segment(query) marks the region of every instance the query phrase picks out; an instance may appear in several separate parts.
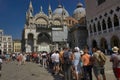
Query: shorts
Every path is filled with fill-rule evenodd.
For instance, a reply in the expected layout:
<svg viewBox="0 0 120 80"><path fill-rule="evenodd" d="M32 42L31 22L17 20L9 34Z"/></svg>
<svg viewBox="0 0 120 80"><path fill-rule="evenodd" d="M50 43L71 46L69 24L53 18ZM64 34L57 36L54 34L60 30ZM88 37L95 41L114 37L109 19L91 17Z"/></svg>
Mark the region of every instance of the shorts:
<svg viewBox="0 0 120 80"><path fill-rule="evenodd" d="M59 62L54 62L54 66L58 66L59 64Z"/></svg>
<svg viewBox="0 0 120 80"><path fill-rule="evenodd" d="M80 65L78 64L79 65L74 65L75 71L77 74L80 73L81 69Z"/></svg>
<svg viewBox="0 0 120 80"><path fill-rule="evenodd" d="M116 78L120 78L120 68L113 68L113 72L114 72Z"/></svg>
<svg viewBox="0 0 120 80"><path fill-rule="evenodd" d="M105 75L104 67L96 66L98 67L94 66L93 69L95 76L97 76L101 74L101 75Z"/></svg>

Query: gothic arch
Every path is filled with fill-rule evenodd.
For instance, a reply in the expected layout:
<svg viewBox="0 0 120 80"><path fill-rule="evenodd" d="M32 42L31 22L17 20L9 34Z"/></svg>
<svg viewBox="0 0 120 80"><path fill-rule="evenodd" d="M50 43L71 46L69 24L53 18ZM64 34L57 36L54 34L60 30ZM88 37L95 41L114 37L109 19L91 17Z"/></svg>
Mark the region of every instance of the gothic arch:
<svg viewBox="0 0 120 80"><path fill-rule="evenodd" d="M114 17L113 21L114 19L114 27L120 26L118 25L120 24L119 21L118 17L115 13Z"/></svg>
<svg viewBox="0 0 120 80"><path fill-rule="evenodd" d="M92 28L90 23L89 30L90 28L90 33L92 33Z"/></svg>
<svg viewBox="0 0 120 80"><path fill-rule="evenodd" d="M101 26L99 20L97 24L98 30L99 31L101 31Z"/></svg>
<svg viewBox="0 0 120 80"><path fill-rule="evenodd" d="M96 40L92 40L92 47L97 47L97 43Z"/></svg>
<svg viewBox="0 0 120 80"><path fill-rule="evenodd" d="M115 46L120 47L120 41L118 37L116 36L112 36L111 41L111 47Z"/></svg>
<svg viewBox="0 0 120 80"><path fill-rule="evenodd" d="M106 23L104 19L103 18L102 25L103 30L106 30Z"/></svg>
<svg viewBox="0 0 120 80"><path fill-rule="evenodd" d="M112 24L111 19L109 16L107 20L108 28L112 28Z"/></svg>
<svg viewBox="0 0 120 80"><path fill-rule="evenodd" d="M107 49L108 49L107 42L108 41L104 38L101 38L100 43L100 48L104 50Z"/></svg>

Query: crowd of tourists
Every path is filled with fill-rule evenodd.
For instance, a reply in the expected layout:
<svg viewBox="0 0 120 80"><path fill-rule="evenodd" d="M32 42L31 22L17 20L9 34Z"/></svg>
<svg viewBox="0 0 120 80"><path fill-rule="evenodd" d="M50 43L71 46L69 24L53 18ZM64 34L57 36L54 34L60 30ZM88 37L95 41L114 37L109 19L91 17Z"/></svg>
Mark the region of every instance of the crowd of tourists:
<svg viewBox="0 0 120 80"><path fill-rule="evenodd" d="M92 52L89 51L88 47L84 47L84 49L80 50L79 47L75 47L74 49L64 48L62 50L58 50L52 51L49 53L45 51L43 51L38 53L34 52L32 53L20 53L16 54L14 53L10 55L11 54L8 54L0 55L0 73L1 75L2 63L4 60L6 63L10 61L18 61L18 65L25 65L27 61L28 62L33 62L43 66L45 68L46 68L50 69L53 75L57 75L62 74L64 76L64 80L93 80L92 74L93 72L97 80L108 80L106 78L105 72L105 68L104 66L107 59L105 53L103 53L100 49L96 47L92 48ZM117 47L113 47L112 50L113 52L110 58L110 60L113 64L113 71L115 76L117 80L120 80L120 57L119 48ZM102 79L101 79L101 75L102 75Z"/></svg>

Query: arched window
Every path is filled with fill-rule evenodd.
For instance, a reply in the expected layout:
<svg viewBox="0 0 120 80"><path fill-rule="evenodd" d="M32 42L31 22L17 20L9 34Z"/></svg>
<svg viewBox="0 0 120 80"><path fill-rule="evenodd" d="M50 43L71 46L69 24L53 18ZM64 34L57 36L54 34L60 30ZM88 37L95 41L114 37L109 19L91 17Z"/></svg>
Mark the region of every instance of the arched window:
<svg viewBox="0 0 120 80"><path fill-rule="evenodd" d="M101 31L101 26L99 21L97 24L98 27L98 31Z"/></svg>
<svg viewBox="0 0 120 80"><path fill-rule="evenodd" d="M115 28L117 26L119 26L119 22L118 17L117 15L114 15L114 24Z"/></svg>
<svg viewBox="0 0 120 80"><path fill-rule="evenodd" d="M110 17L109 17L107 21L108 27L108 28L112 28L112 23Z"/></svg>
<svg viewBox="0 0 120 80"><path fill-rule="evenodd" d="M93 28L94 26L94 32L96 32L96 27L94 23Z"/></svg>
<svg viewBox="0 0 120 80"><path fill-rule="evenodd" d="M91 25L89 26L90 32L91 33L92 33L92 29Z"/></svg>
<svg viewBox="0 0 120 80"><path fill-rule="evenodd" d="M102 22L103 31L104 30L106 30L106 24L104 19Z"/></svg>

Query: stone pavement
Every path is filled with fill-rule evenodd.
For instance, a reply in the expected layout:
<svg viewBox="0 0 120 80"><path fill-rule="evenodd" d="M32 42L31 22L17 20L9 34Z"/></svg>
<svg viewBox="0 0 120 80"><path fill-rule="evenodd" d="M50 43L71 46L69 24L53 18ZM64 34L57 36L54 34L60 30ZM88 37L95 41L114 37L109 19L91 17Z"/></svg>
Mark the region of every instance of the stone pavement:
<svg viewBox="0 0 120 80"><path fill-rule="evenodd" d="M24 64L26 65L22 65L18 66L17 63L18 62L8 62L10 63L5 64L7 63L3 63L2 76L1 75L0 80L62 80L62 77L60 76L54 76L48 71L50 70L45 69L34 63L29 62L29 63ZM105 71L107 79L108 80L115 80L115 78L113 74L111 63L109 61L109 56L106 58L108 58L105 66L106 67L106 71ZM96 80L94 76L93 74L93 80Z"/></svg>
<svg viewBox="0 0 120 80"><path fill-rule="evenodd" d="M52 76L52 74L48 72L48 70L41 67L37 64L33 63L27 63L24 65L19 65L18 67L17 62L12 62L8 63L7 64L5 63L3 64L2 77L1 75L0 80L62 80L60 77L56 76Z"/></svg>

